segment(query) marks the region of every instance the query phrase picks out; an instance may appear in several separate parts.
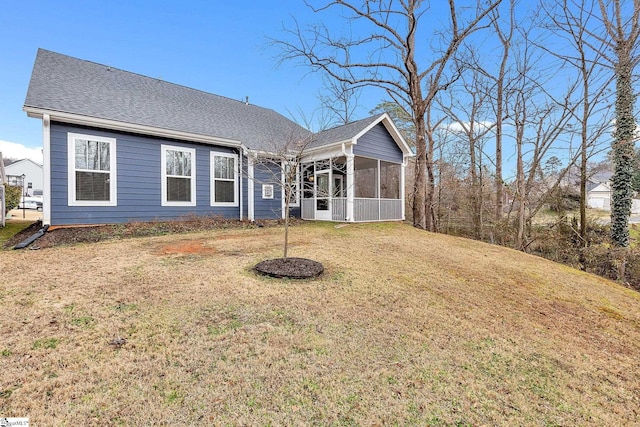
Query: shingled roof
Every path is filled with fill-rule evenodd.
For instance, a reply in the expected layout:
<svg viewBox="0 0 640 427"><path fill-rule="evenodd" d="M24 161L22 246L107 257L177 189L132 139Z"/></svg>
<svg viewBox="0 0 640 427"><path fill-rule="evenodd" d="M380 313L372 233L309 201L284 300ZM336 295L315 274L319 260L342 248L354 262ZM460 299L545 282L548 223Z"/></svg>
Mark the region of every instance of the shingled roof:
<svg viewBox="0 0 640 427"><path fill-rule="evenodd" d="M25 102L25 109L39 109L54 112L65 113L131 124L236 141L251 149L271 151L276 143L290 143L292 139L308 138L312 133L273 110L126 71L96 63L45 50L39 48Z"/></svg>
<svg viewBox="0 0 640 427"><path fill-rule="evenodd" d="M307 148L315 148L352 139L384 116L376 115L314 134L273 110L108 66L42 49L38 49L24 107L31 116L39 117L43 114L49 114L53 117L63 114L81 118L106 120L110 123L127 124L122 128L130 130L139 128L165 130L175 133L202 136L207 143L210 139L219 139L235 144L241 144L248 149L266 152L277 152L284 146L295 146L299 142L306 144L311 140Z"/></svg>

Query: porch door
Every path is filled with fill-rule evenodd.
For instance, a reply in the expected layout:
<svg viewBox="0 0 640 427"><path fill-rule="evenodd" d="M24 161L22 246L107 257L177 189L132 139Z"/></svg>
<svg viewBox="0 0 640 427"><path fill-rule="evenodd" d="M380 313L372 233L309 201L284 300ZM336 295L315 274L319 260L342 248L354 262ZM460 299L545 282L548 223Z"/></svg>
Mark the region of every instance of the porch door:
<svg viewBox="0 0 640 427"><path fill-rule="evenodd" d="M320 220L332 220L331 201L331 184L329 176L329 170L316 172L315 178L316 186L316 204L315 219Z"/></svg>

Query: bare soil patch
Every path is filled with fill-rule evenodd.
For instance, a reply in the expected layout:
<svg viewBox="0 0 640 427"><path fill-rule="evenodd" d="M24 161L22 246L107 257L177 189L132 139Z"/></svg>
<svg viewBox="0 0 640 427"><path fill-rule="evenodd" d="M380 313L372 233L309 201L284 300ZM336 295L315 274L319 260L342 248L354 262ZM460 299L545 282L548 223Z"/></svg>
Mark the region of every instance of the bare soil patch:
<svg viewBox="0 0 640 427"><path fill-rule="evenodd" d="M202 254L211 254L217 252L215 248L206 245L204 240L179 240L177 241L163 244L158 248L157 253L161 255L165 255Z"/></svg>

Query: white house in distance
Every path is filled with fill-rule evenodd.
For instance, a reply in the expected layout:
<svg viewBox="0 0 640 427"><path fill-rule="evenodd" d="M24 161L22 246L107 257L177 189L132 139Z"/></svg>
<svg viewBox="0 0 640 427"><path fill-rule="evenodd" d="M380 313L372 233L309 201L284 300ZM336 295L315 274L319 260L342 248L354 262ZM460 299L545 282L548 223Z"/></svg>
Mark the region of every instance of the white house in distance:
<svg viewBox="0 0 640 427"><path fill-rule="evenodd" d="M24 184L26 188L31 182L31 188L27 188L26 191L28 196L42 196L43 192L44 182L43 165L37 163L29 159L22 159L4 167L5 172L8 185L15 186L23 186L23 180L22 175L24 175Z"/></svg>
<svg viewBox="0 0 640 427"><path fill-rule="evenodd" d="M600 209L606 211L611 211L611 196L612 192L611 181L610 181L613 174L610 172L603 172L595 175L588 180L587 187L587 206L594 209ZM632 208L632 214L640 214L640 199L633 199Z"/></svg>

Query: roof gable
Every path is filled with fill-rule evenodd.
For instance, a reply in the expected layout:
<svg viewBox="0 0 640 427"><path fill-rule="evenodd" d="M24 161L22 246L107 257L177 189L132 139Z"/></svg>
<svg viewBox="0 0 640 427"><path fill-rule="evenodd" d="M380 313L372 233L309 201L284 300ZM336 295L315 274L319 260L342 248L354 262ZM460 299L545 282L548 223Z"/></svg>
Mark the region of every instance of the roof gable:
<svg viewBox="0 0 640 427"><path fill-rule="evenodd" d="M359 138L363 136L377 124L382 123L405 156L413 156L412 151L397 129L387 112L352 122L323 131L317 134L309 148L314 148L338 143L347 142L357 144Z"/></svg>
<svg viewBox="0 0 640 427"><path fill-rule="evenodd" d="M14 168L20 168L24 166L25 164L37 167L42 169L43 167L44 166L30 159L26 158L11 163L11 164L4 166L6 171L8 169L10 170Z"/></svg>

